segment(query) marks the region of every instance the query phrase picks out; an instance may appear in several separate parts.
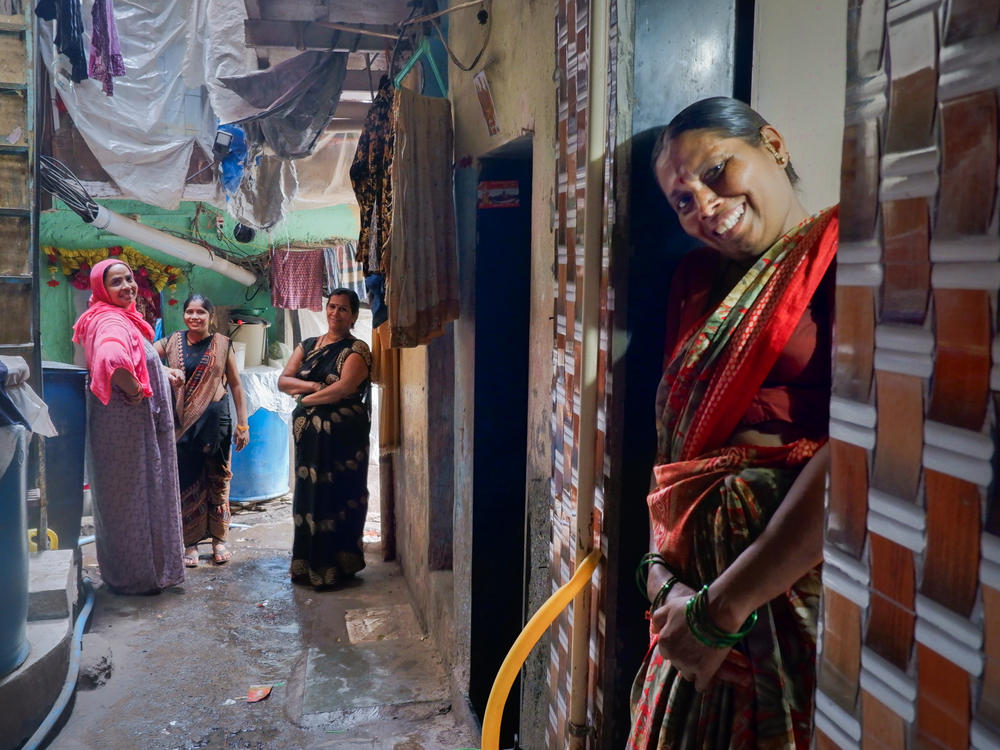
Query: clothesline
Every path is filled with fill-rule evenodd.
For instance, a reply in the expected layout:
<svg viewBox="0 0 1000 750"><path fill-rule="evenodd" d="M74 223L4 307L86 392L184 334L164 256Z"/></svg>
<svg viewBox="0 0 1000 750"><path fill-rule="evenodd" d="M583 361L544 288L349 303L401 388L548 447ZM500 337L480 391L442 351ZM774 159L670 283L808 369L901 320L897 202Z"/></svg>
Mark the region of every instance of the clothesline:
<svg viewBox="0 0 1000 750"><path fill-rule="evenodd" d="M357 237L353 238L329 238L321 242L311 243L307 243L299 242L286 245L282 244L275 244L271 246L270 251L308 252L352 243L357 243Z"/></svg>

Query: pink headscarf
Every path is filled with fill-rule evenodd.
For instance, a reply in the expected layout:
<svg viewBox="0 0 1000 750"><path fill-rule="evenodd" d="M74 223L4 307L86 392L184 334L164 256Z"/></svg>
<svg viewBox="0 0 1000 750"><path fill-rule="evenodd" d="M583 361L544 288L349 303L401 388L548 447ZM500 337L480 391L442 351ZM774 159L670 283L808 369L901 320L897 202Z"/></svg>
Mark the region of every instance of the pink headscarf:
<svg viewBox="0 0 1000 750"><path fill-rule="evenodd" d="M93 393L105 404L109 403L111 391L111 376L117 368L125 369L135 377L143 394L148 397L152 395L146 363L146 355L142 337L152 341L155 332L137 310L134 302L126 309L113 304L104 284L104 273L110 265L121 264L132 270L125 261L112 257L95 264L90 272L91 295L87 309L75 322L73 341L83 345Z"/></svg>

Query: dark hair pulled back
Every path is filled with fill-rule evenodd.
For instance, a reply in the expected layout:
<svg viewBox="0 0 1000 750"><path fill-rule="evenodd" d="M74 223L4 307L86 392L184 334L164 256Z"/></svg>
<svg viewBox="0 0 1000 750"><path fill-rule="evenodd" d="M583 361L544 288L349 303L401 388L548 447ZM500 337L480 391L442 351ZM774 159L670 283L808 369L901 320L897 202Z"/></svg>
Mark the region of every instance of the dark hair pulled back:
<svg viewBox="0 0 1000 750"><path fill-rule="evenodd" d="M742 101L729 97L720 96L703 99L691 104L679 113L662 129L655 142L651 157L651 164L655 171L656 163L671 140L685 132L696 130L705 130L714 132L725 138L739 138L754 146L761 146L765 142L760 129L770 124L758 112ZM790 161L784 166L790 182L794 185L800 180Z"/></svg>
<svg viewBox="0 0 1000 750"><path fill-rule="evenodd" d="M328 296L326 301L335 296L347 296L349 300L349 304L353 315L359 314L360 305L360 301L356 292L347 288L341 287L332 290Z"/></svg>
<svg viewBox="0 0 1000 750"><path fill-rule="evenodd" d="M215 306L210 300L200 293L193 293L187 297L182 306L182 311L186 311L192 302L200 302L201 304L210 315L214 314Z"/></svg>

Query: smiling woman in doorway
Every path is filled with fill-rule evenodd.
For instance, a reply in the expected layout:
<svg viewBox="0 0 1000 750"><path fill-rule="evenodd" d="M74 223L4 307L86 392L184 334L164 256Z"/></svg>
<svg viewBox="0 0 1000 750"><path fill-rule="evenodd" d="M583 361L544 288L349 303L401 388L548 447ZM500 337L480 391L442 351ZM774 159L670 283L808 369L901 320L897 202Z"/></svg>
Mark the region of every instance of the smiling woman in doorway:
<svg viewBox="0 0 1000 750"><path fill-rule="evenodd" d="M231 446L241 451L250 440L245 399L236 361L229 338L215 331L214 304L201 294L192 294L183 304L183 317L186 328L156 342L155 349L173 370L183 375L183 386L175 389L177 451L181 492L181 511L185 545L184 562L187 567L198 566L198 543L207 538L212 539L212 560L217 566L229 562L232 554L226 545L230 518L229 495ZM234 432L226 390L231 393L238 417Z"/></svg>
<svg viewBox="0 0 1000 750"><path fill-rule="evenodd" d="M653 151L653 167L659 184L686 232L706 245L683 258L669 290L665 369L656 396L657 456L649 502L650 548L638 575L651 601L651 647L633 686L630 749L810 747L820 579L831 369L833 272L838 233L836 208L810 215L799 201L787 145L779 131L741 101L720 97L700 101L683 110L664 128Z"/></svg>
<svg viewBox="0 0 1000 750"><path fill-rule="evenodd" d="M293 413L296 475L293 502L294 531L291 570L292 582L310 585L320 590L341 584L365 567L362 538L368 503L367 481L370 425L370 372L372 357L368 345L350 334L359 314L360 302L356 293L346 288L333 289L326 303L327 333L303 340L295 349L278 380L279 390L296 397L297 406Z"/></svg>
<svg viewBox="0 0 1000 750"><path fill-rule="evenodd" d="M152 345L153 331L135 307L138 287L130 267L114 257L95 264L90 273L91 296L86 310L75 323L73 340L83 346L89 373L88 440L91 456L90 473L94 502L97 555L102 582L115 592L127 594L154 593L184 581L178 479L168 370L162 367Z"/></svg>

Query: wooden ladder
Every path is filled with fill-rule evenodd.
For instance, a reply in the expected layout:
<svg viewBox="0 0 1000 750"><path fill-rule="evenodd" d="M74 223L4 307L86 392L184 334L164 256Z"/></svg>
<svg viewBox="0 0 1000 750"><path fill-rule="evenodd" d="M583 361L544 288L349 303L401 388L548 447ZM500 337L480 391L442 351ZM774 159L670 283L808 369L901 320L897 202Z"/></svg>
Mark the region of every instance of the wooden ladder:
<svg viewBox="0 0 1000 750"><path fill-rule="evenodd" d="M33 11L31 0L21 0L23 12L17 15L0 15L0 354L22 356L30 366L32 387L41 394L41 374L38 239L38 202L36 190L35 112L36 108L36 55Z"/></svg>

